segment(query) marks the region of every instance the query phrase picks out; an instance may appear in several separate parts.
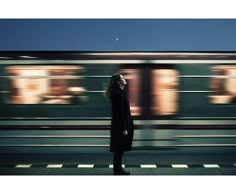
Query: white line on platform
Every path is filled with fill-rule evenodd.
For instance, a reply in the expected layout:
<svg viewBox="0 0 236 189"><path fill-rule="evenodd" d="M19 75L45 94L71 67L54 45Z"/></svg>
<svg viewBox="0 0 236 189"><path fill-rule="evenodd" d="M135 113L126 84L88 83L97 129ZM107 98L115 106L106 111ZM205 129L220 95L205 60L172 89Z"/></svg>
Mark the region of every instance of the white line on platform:
<svg viewBox="0 0 236 189"><path fill-rule="evenodd" d="M143 168L157 168L156 164L141 164L140 167Z"/></svg>
<svg viewBox="0 0 236 189"><path fill-rule="evenodd" d="M29 168L33 165L31 164L19 164L14 167L18 168Z"/></svg>
<svg viewBox="0 0 236 189"><path fill-rule="evenodd" d="M113 168L113 164L109 164L109 168ZM125 164L122 164L122 168L125 168Z"/></svg>
<svg viewBox="0 0 236 189"><path fill-rule="evenodd" d="M220 166L216 164L204 164L202 165L206 168L220 168Z"/></svg>
<svg viewBox="0 0 236 189"><path fill-rule="evenodd" d="M78 168L93 168L94 166L94 164L80 164L79 163Z"/></svg>
<svg viewBox="0 0 236 189"><path fill-rule="evenodd" d="M188 165L184 164L172 164L170 165L174 168L188 168Z"/></svg>
<svg viewBox="0 0 236 189"><path fill-rule="evenodd" d="M62 168L63 164L49 164L48 163L47 168Z"/></svg>

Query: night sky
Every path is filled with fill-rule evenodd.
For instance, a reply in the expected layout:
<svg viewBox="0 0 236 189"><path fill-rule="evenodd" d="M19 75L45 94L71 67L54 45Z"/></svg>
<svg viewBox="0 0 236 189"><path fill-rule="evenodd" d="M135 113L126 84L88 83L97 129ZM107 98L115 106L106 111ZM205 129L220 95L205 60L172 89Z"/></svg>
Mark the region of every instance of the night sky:
<svg viewBox="0 0 236 189"><path fill-rule="evenodd" d="M26 50L30 51L39 50L54 50L77 51L236 51L236 19L0 19L0 50Z"/></svg>

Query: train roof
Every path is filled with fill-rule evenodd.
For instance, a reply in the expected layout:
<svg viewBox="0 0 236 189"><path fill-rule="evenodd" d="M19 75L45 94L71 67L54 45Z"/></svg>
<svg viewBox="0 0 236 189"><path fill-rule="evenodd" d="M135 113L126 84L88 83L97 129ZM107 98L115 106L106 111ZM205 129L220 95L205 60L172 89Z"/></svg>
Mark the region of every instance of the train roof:
<svg viewBox="0 0 236 189"><path fill-rule="evenodd" d="M223 51L208 51L198 52L200 51L192 52L188 51L182 52L160 51L156 52L144 51L0 51L0 60L58 60L107 60L111 59L124 60L141 60L139 59L148 60L236 60L236 51L231 51L227 52Z"/></svg>

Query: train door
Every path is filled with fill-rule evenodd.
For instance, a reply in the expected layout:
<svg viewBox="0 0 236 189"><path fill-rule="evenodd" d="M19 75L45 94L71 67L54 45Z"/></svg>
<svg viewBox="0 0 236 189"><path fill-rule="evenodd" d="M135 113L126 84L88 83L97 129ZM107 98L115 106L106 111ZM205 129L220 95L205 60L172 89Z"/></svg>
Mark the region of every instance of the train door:
<svg viewBox="0 0 236 189"><path fill-rule="evenodd" d="M143 65L126 65L121 71L125 76L128 81L127 91L130 103L131 113L134 117L138 117L144 120L157 119L165 119L171 117L175 117L178 111L178 87L179 83L178 78L178 72L176 68L172 65L141 64Z"/></svg>
<svg viewBox="0 0 236 189"><path fill-rule="evenodd" d="M126 86L127 91L127 95L129 99L131 113L133 117L141 117L141 116L143 113L143 108L141 99L142 97L141 90L142 92L142 84L141 86L142 78L142 71L139 67L133 66L125 66L122 70L121 68L121 73L123 73L127 82L127 88Z"/></svg>
<svg viewBox="0 0 236 189"><path fill-rule="evenodd" d="M162 119L172 118L176 116L178 112L179 96L178 98L179 80L179 75L178 71L175 67L174 65L155 65L150 71L151 80L150 95L151 102L150 103L150 110L151 110L150 114L152 118L157 119L155 118Z"/></svg>
<svg viewBox="0 0 236 189"><path fill-rule="evenodd" d="M135 130L135 138L142 139L139 141L135 141L135 145L148 146L166 146L175 144L175 140L165 140L172 138L174 135L172 131L159 130L159 128L168 129L173 126L176 127L176 121L170 119L174 119L178 111L178 93L177 91L179 82L178 81L178 71L174 66L170 65L159 65L146 62L146 64L128 66L122 70L125 74L128 81L128 91L131 108L131 112L135 120L135 124L136 128L143 128L140 130ZM135 105L137 112L132 112L132 107L133 109Z"/></svg>

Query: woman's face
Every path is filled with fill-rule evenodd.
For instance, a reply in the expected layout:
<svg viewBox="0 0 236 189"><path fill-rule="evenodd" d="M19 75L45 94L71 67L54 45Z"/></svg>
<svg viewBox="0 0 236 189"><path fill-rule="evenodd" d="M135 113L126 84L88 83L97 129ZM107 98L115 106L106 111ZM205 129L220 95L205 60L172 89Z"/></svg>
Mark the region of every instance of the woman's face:
<svg viewBox="0 0 236 189"><path fill-rule="evenodd" d="M123 86L125 86L127 83L123 76L124 75L120 75L120 84Z"/></svg>

